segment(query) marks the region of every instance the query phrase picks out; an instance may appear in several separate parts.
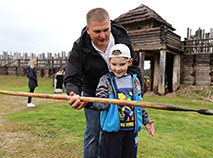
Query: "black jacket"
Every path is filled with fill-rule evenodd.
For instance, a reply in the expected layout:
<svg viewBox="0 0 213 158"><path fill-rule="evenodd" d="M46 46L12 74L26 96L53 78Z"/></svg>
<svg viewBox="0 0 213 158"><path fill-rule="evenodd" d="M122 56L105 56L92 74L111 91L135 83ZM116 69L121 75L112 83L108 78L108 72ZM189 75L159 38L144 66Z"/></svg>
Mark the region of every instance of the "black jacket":
<svg viewBox="0 0 213 158"><path fill-rule="evenodd" d="M66 87L67 94L69 95L72 90L75 94L80 94L82 90L88 94L90 96L95 96L95 91L98 84L99 80L104 74L108 73L108 69L107 64L100 54L95 50L91 43L91 39L87 32L85 28L82 31L81 36L74 44L69 56L66 67L65 72L64 83ZM121 43L125 44L129 47L131 51L131 55L133 59L133 66L130 66L128 69L130 72L135 73L139 76L140 82L141 80L141 75L140 70L138 67L138 58L137 54L133 51L129 37L124 27L117 23L113 21L111 21L111 31L115 39L115 43Z"/></svg>
<svg viewBox="0 0 213 158"><path fill-rule="evenodd" d="M38 86L37 80L37 76L36 73L35 68L31 68L29 65L27 68L27 77L29 78L28 82L28 86L31 90L32 89Z"/></svg>

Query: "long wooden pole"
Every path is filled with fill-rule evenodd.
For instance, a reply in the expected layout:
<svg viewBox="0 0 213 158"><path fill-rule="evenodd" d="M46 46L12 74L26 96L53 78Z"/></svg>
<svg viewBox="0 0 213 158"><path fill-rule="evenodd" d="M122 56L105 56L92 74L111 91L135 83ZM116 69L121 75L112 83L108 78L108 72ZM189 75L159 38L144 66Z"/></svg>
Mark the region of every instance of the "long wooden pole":
<svg viewBox="0 0 213 158"><path fill-rule="evenodd" d="M146 108L160 109L164 110L177 111L186 111L197 112L201 114L208 115L213 115L213 110L201 109L198 110L187 108L176 106L165 104L160 104L145 102L132 101L128 100L110 99L106 98L88 97L82 97L81 95L80 100L83 101L87 102L104 103L122 105L128 105L141 107ZM10 91L4 90L0 90L0 94L4 94L18 96L31 97L44 98L49 99L66 100L70 100L71 96L62 95L54 94L33 93L24 92Z"/></svg>

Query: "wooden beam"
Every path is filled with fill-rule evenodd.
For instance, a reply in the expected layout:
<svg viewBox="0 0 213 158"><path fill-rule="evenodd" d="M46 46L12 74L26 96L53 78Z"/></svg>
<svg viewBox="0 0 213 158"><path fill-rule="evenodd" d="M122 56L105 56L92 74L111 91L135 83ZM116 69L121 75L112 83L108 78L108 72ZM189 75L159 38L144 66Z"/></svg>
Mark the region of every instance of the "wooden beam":
<svg viewBox="0 0 213 158"><path fill-rule="evenodd" d="M165 93L165 75L166 59L166 49L162 49L160 52L159 67L159 75L158 79L159 77L158 89L158 93L162 95L166 94Z"/></svg>
<svg viewBox="0 0 213 158"><path fill-rule="evenodd" d="M145 57L145 52L143 52L140 48L139 53L139 66L141 70L142 84L142 88L143 86L144 87L144 61ZM145 88L143 88L143 90L144 92L144 89Z"/></svg>

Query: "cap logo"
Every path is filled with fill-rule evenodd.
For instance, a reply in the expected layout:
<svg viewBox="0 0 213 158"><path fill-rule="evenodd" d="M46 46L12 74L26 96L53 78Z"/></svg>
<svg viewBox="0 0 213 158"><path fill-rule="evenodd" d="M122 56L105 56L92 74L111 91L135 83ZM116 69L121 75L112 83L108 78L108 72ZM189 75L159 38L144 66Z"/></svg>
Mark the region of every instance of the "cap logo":
<svg viewBox="0 0 213 158"><path fill-rule="evenodd" d="M117 55L123 54L119 51L121 50L114 50L112 53L112 55L119 56Z"/></svg>

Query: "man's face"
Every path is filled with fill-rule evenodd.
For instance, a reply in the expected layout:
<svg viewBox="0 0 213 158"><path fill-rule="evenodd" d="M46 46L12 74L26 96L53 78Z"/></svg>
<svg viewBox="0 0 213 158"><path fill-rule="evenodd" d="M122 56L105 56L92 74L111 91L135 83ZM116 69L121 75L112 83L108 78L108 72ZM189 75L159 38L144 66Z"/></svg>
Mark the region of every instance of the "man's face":
<svg viewBox="0 0 213 158"><path fill-rule="evenodd" d="M91 38L91 39L96 47L100 49L105 48L108 46L109 39L110 35L111 29L110 21L108 20L106 20L102 22L95 21L91 21L89 26L87 26L87 31Z"/></svg>

